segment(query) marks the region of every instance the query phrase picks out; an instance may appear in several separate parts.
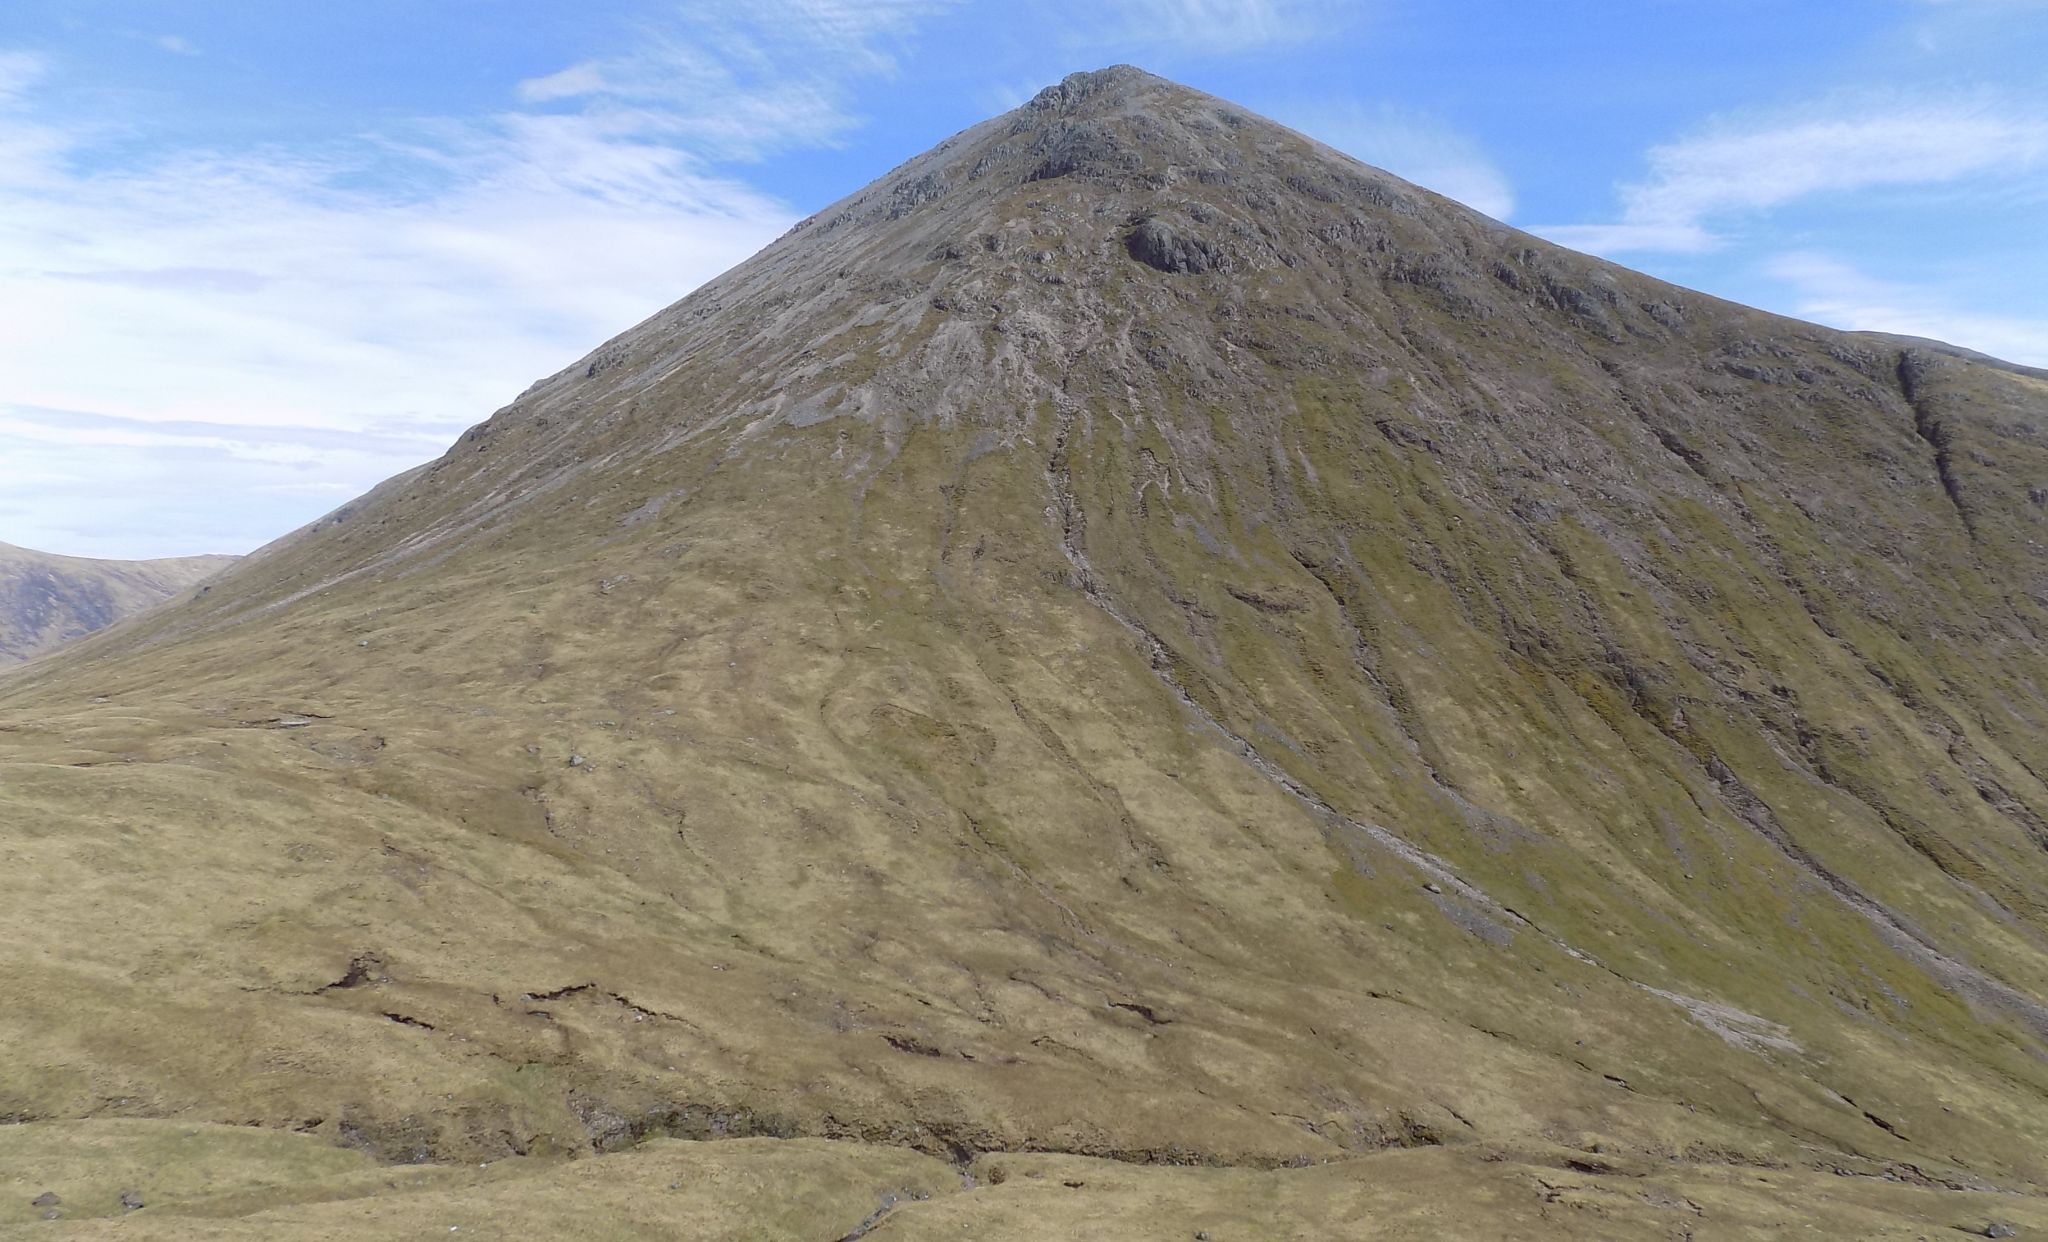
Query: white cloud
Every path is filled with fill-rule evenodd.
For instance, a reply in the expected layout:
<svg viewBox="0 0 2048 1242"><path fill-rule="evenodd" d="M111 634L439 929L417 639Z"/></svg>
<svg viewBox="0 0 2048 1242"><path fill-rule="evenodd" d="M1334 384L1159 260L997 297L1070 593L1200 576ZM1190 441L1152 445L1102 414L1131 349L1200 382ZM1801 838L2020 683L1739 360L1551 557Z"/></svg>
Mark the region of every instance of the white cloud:
<svg viewBox="0 0 2048 1242"><path fill-rule="evenodd" d="M680 8L664 26L642 30L633 54L581 62L517 84L521 100L536 105L575 100L593 112L623 107L647 117L658 114L663 131L717 157L750 159L834 142L860 120L850 111L850 86L863 78L894 76L898 68L895 52L923 22L959 7L960 0L756 0L746 6L709 6Z"/></svg>
<svg viewBox="0 0 2048 1242"><path fill-rule="evenodd" d="M1764 209L1814 193L1858 190L1874 186L1952 181L1972 174L2033 165L2048 148L2048 126L2037 120L2003 117L1981 109L1934 106L1861 116L1815 119L1762 130L1722 132L1651 150L1652 179L1625 191L1626 217L1635 221L1694 222L1728 211Z"/></svg>
<svg viewBox="0 0 2048 1242"><path fill-rule="evenodd" d="M601 67L595 62L586 61L568 67L554 73L522 81L517 86L517 93L522 100L529 103L542 103L600 93L607 89L607 81Z"/></svg>
<svg viewBox="0 0 2048 1242"><path fill-rule="evenodd" d="M443 164L394 169L390 152L332 153L318 163L282 156L185 157L119 172L81 172L61 163L0 180L0 339L10 383L0 400L126 416L342 427L402 413L450 421L480 416L527 382L546 358L561 362L680 295L772 237L792 216L782 205L702 171L686 154L565 117L513 117L442 139ZM412 195L350 187L368 172L385 179L438 174L434 192Z"/></svg>
<svg viewBox="0 0 2048 1242"><path fill-rule="evenodd" d="M86 132L39 121L29 92L41 65L0 55L0 183L0 495L10 501L0 539L58 550L130 555L112 534L122 524L152 552L246 550L433 453L529 383L748 255L792 221L788 207L709 170L666 138L661 116L516 114L322 151L176 152L139 164L111 161ZM301 497L252 507L243 492L260 487ZM86 454L93 463L84 482L50 482Z"/></svg>
<svg viewBox="0 0 2048 1242"><path fill-rule="evenodd" d="M121 420L81 412L17 408L0 412L0 530L10 542L74 554L129 558L249 549L252 531L266 537L334 507L363 490L362 480L385 478L433 455L447 437L422 431L324 432L320 430Z"/></svg>
<svg viewBox="0 0 2048 1242"><path fill-rule="evenodd" d="M2048 319L1992 315L1956 309L1953 299L1938 289L1878 280L1832 257L1812 252L1792 252L1775 257L1766 266L1767 274L1791 288L1795 313L1830 326L1932 338L2029 365L2048 366Z"/></svg>
<svg viewBox="0 0 2048 1242"><path fill-rule="evenodd" d="M753 8L767 27L811 50L856 57L868 71L893 71L894 59L876 43L880 40L902 40L922 22L956 8L960 0L757 0Z"/></svg>
<svg viewBox="0 0 2048 1242"><path fill-rule="evenodd" d="M1800 116L1748 122L1724 121L1693 137L1651 148L1648 178L1622 187L1622 219L1612 224L1549 226L1537 230L1563 243L1608 253L1636 250L1700 251L1718 243L1712 223L1762 212L1805 198L1894 187L1998 180L2038 172L2048 158L2048 119L1979 103L1890 101L1838 104Z"/></svg>
<svg viewBox="0 0 2048 1242"><path fill-rule="evenodd" d="M1715 249L1721 244L1720 240L1696 222L1671 222L1667 223L1627 223L1532 226L1532 230L1562 245L1593 254L1608 255L1639 251L1697 253Z"/></svg>
<svg viewBox="0 0 2048 1242"><path fill-rule="evenodd" d="M161 49L178 55L195 56L199 54L198 50L187 38L174 34L166 34L157 37L155 42Z"/></svg>
<svg viewBox="0 0 2048 1242"><path fill-rule="evenodd" d="M1347 102L1280 107L1273 115L1308 135L1358 159L1461 202L1501 221L1511 216L1515 205L1512 184L1476 141L1431 116L1392 106L1367 107Z"/></svg>
<svg viewBox="0 0 2048 1242"><path fill-rule="evenodd" d="M584 61L516 85L522 108L495 117L425 121L320 149L164 150L145 155L36 106L51 65L32 53L0 50L0 540L57 550L119 556L246 550L427 457L533 380L670 302L765 244L794 220L788 206L712 170L712 163L833 143L858 121L848 106L855 83L897 72L897 56L920 25L962 0L759 0L747 5L678 5L662 27L638 31L632 55ZM170 52L197 52L179 36L141 36Z"/></svg>
<svg viewBox="0 0 2048 1242"><path fill-rule="evenodd" d="M43 57L34 53L17 50L0 50L0 105L6 105L19 99L47 73L47 63Z"/></svg>
<svg viewBox="0 0 2048 1242"><path fill-rule="evenodd" d="M1258 47L1299 43L1331 33L1354 16L1359 4L1342 0L1097 0L1082 9L1109 19L1109 24L1095 26L1096 41L1136 42L1148 47L1174 47L1204 52L1236 52Z"/></svg>

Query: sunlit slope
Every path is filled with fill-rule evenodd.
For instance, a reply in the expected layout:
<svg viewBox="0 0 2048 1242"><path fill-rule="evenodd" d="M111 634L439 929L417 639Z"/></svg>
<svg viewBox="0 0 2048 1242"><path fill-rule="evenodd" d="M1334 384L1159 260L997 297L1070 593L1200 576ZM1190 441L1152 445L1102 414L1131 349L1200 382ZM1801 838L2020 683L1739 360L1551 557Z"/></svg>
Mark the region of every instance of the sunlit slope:
<svg viewBox="0 0 2048 1242"><path fill-rule="evenodd" d="M296 1129L394 1161L610 1152L653 1136L853 1139L960 1161L991 1151L1273 1168L1435 1145L1466 1185L1518 1186L1493 1156L1558 1170L1560 1149L1679 1182L1748 1166L1785 1170L1792 1202L1837 1170L1954 1188L2030 1190L2048 1176L2043 604L2044 382L1999 365L1761 315L1545 245L1209 98L1128 70L1081 76L915 160L508 406L433 463L243 563L205 594L0 681L0 815L12 884L0 911L0 1114L28 1120L145 1116ZM1890 1184L1829 1176L1829 1193L1876 1195Z"/></svg>

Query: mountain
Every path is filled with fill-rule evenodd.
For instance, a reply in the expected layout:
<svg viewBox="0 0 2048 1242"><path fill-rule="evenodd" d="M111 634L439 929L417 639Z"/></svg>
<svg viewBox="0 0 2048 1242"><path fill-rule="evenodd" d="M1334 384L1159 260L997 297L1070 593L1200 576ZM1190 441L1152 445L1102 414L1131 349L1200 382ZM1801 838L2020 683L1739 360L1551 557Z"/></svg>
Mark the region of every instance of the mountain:
<svg viewBox="0 0 2048 1242"><path fill-rule="evenodd" d="M21 663L175 596L221 571L236 559L229 556L201 556L139 561L104 560L50 555L0 543L0 667Z"/></svg>
<svg viewBox="0 0 2048 1242"><path fill-rule="evenodd" d="M486 1230L509 1235L1017 1238L1919 1236L2048 1227L2048 656L2048 381L1988 359L1791 321L1673 287L1515 231L1208 96L1121 67L1076 77L914 159L501 409L434 461L232 567L209 590L0 679L0 821L12 884L0 916L0 1106L0 1213L118 1214L126 1189L148 1202L123 1234L345 1237Z"/></svg>

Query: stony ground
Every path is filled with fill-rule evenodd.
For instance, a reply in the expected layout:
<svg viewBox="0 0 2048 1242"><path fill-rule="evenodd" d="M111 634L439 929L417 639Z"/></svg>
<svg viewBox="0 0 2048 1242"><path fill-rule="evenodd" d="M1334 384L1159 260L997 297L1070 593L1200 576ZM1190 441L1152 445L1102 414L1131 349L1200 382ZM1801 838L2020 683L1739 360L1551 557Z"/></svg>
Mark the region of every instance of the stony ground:
<svg viewBox="0 0 2048 1242"><path fill-rule="evenodd" d="M209 591L0 681L0 1118L34 1175L8 1183L0 1219L137 1235L191 1226L270 1237L580 1232L593 1236L972 1237L1917 1236L2048 1229L2048 903L2044 624L2048 380L1934 345L1838 333L1721 303L1539 243L1216 101L1129 70L1081 76L915 160L510 405L427 465L244 563Z"/></svg>

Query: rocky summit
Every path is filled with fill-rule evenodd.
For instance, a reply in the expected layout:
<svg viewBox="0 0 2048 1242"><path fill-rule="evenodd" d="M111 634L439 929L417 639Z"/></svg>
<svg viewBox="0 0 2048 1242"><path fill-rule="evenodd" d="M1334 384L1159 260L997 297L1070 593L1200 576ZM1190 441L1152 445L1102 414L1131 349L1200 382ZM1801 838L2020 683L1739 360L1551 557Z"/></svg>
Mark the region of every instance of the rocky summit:
<svg viewBox="0 0 2048 1242"><path fill-rule="evenodd" d="M0 668L22 663L175 596L219 572L236 558L225 556L201 556L139 561L106 560L50 555L0 543Z"/></svg>
<svg viewBox="0 0 2048 1242"><path fill-rule="evenodd" d="M426 465L236 565L209 589L0 679L0 1167L0 1216L51 1236L847 1238L1572 1238L2033 1236L2048 1218L2048 376L1931 343L1833 331L1719 301L1544 243L1206 95L1124 67L1080 75L914 159L509 404Z"/></svg>

